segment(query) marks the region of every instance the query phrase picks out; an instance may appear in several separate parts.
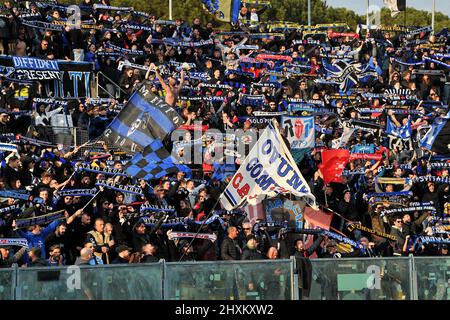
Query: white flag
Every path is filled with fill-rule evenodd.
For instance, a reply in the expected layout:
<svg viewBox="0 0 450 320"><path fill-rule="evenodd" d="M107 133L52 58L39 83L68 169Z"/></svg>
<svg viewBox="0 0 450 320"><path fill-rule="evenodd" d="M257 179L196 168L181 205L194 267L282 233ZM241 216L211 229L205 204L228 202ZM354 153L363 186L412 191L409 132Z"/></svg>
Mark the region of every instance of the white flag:
<svg viewBox="0 0 450 320"><path fill-rule="evenodd" d="M260 202L266 197L274 197L281 193L289 193L299 197L305 197L307 203L316 210L315 196L311 193L309 186L300 172L277 127L277 122L274 119L263 132L234 176L220 197L220 201L222 205L227 211L247 204L255 205Z"/></svg>
<svg viewBox="0 0 450 320"><path fill-rule="evenodd" d="M391 12L391 15L394 19L401 11L405 11L406 9L406 0L384 0L384 4L389 8Z"/></svg>

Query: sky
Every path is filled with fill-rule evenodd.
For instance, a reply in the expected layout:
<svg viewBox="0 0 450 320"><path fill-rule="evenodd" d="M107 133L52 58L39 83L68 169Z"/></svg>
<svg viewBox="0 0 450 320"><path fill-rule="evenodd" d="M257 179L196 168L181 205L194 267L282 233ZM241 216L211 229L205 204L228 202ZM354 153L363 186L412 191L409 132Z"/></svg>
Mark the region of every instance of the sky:
<svg viewBox="0 0 450 320"><path fill-rule="evenodd" d="M352 10L359 14L365 14L366 10L366 0L326 0L328 5L334 7L344 7ZM432 0L406 0L407 7L412 7L421 10L427 10L431 12L432 8ZM436 11L440 11L449 16L450 16L450 0L436 0ZM383 6L383 0L370 0L370 5L374 5Z"/></svg>

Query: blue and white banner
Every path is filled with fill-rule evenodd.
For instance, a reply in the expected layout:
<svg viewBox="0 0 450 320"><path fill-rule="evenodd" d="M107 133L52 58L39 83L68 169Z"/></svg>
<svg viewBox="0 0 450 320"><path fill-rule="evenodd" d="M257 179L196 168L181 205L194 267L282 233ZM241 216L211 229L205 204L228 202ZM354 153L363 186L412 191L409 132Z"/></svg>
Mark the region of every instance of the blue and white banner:
<svg viewBox="0 0 450 320"><path fill-rule="evenodd" d="M281 125L284 130L286 137L290 144L290 148L295 149L314 148L315 142L314 117L304 117L286 116L282 116L281 121Z"/></svg>
<svg viewBox="0 0 450 320"><path fill-rule="evenodd" d="M403 139L407 139L411 137L412 134L411 119L408 119L408 123L400 127L396 126L390 118L389 116L387 119L386 129L386 133L389 135L399 138Z"/></svg>
<svg viewBox="0 0 450 320"><path fill-rule="evenodd" d="M45 60L36 58L28 57L14 56L12 57L14 66L16 69L29 70L44 70L59 71L58 62L55 60Z"/></svg>
<svg viewBox="0 0 450 320"><path fill-rule="evenodd" d="M311 193L309 185L303 177L298 168L278 129L276 120L272 120L263 132L220 197L220 201L223 207L227 210L231 210L243 206L247 203L254 205L260 202L266 197L272 198L280 194L288 193L300 197L305 197L306 202L314 208L317 208L314 195Z"/></svg>
<svg viewBox="0 0 450 320"><path fill-rule="evenodd" d="M0 143L0 151L3 152L11 152L18 153L18 146L14 144L6 143Z"/></svg>
<svg viewBox="0 0 450 320"><path fill-rule="evenodd" d="M423 138L419 142L420 146L437 153L443 156L450 156L450 112L444 117L437 117L429 130Z"/></svg>
<svg viewBox="0 0 450 320"><path fill-rule="evenodd" d="M0 238L0 247L3 246L13 246L28 247L28 243L27 239L23 238Z"/></svg>
<svg viewBox="0 0 450 320"><path fill-rule="evenodd" d="M106 175L119 176L127 176L127 174L121 169L119 169L107 167L92 166L89 164L78 164L75 168L76 172L84 171L98 173Z"/></svg>
<svg viewBox="0 0 450 320"><path fill-rule="evenodd" d="M374 154L375 152L375 146L376 145L372 144L363 145L358 144L352 147L351 153L357 153L370 154Z"/></svg>

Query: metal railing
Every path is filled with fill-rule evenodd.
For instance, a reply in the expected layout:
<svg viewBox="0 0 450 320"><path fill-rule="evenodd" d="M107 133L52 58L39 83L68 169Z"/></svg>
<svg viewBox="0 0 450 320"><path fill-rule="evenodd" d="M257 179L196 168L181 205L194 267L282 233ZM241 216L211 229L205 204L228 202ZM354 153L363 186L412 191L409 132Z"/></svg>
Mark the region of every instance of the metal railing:
<svg viewBox="0 0 450 320"><path fill-rule="evenodd" d="M296 291L294 287L294 260L265 260L263 261L226 261L167 263L161 261L157 263L141 264L53 267L19 268L15 265L9 269L0 269L0 300L114 300L118 299L149 300L219 299L224 300L262 300L266 299L289 300L296 298Z"/></svg>
<svg viewBox="0 0 450 320"><path fill-rule="evenodd" d="M96 91L97 97L101 97L105 95L109 98L118 99L122 94L127 96L127 92L122 89L119 85L100 71L96 73L95 80ZM115 94L114 95L110 93L106 87L107 85L111 85L113 88ZM100 82L105 85L106 86L101 86Z"/></svg>
<svg viewBox="0 0 450 320"><path fill-rule="evenodd" d="M214 299L231 300L294 300L298 299L298 278L295 272L295 259L288 260L222 261L167 263L163 261L151 264L140 264L84 266L21 268L0 269L0 300L31 300L96 299L100 300L119 299L154 300ZM323 259L311 259L312 267L312 280L309 300L450 300L450 257L410 257Z"/></svg>

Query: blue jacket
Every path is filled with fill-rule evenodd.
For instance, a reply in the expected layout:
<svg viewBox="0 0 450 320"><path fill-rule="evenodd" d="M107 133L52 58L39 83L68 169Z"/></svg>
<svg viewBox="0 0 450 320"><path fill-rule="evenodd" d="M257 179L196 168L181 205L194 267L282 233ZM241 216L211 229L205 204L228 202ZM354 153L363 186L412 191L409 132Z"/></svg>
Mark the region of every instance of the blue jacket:
<svg viewBox="0 0 450 320"><path fill-rule="evenodd" d="M40 234L35 235L30 231L25 232L19 229L18 228L17 232L19 236L27 239L28 241L28 246L30 249L34 247L37 247L41 249L41 257L45 259L46 255L45 246L45 239L50 233L54 232L56 228L59 225L60 221L56 220L51 223L45 228L41 230Z"/></svg>

